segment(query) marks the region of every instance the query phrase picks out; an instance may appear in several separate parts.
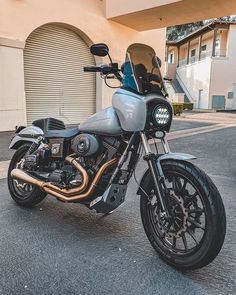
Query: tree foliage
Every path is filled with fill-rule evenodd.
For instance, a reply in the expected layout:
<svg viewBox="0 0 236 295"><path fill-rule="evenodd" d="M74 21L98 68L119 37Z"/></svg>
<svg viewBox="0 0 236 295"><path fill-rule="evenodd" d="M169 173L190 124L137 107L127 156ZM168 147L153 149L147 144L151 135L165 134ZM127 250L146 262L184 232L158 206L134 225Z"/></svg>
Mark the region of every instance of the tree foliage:
<svg viewBox="0 0 236 295"><path fill-rule="evenodd" d="M180 25L169 27L167 29L167 39L171 41L174 40L178 40L185 37L187 35L194 31L195 31L208 23L212 22L213 21L236 21L236 15L230 15L232 16L228 16L217 18L201 21L193 23L191 23Z"/></svg>

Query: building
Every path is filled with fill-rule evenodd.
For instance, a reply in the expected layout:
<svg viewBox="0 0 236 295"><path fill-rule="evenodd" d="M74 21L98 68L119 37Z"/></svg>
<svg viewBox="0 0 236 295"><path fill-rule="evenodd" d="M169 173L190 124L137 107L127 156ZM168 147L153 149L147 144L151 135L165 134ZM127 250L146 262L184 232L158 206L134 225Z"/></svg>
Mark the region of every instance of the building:
<svg viewBox="0 0 236 295"><path fill-rule="evenodd" d="M136 42L145 43L153 47L163 61L165 54L165 26L201 19L221 16L236 12L236 2L229 0L217 0L218 6L211 0L152 0L146 1L138 0L129 2L122 0L39 0L0 0L0 131L13 130L16 125L25 125L40 117L52 116L61 119L68 124L77 124L85 119L97 110L110 105L113 90L106 87L98 75L82 72L83 65L108 62L106 58L95 58L90 54L89 47L92 43L103 42L108 44L112 56L120 65L124 59L126 48L132 43Z"/></svg>
<svg viewBox="0 0 236 295"><path fill-rule="evenodd" d="M169 91L174 101L182 101L184 96L185 101L193 102L195 108L206 109L236 109L236 57L235 53L236 49L236 23L218 22L212 22L178 41L171 41L167 42L167 52L168 52L166 73L169 78L173 79L168 86Z"/></svg>

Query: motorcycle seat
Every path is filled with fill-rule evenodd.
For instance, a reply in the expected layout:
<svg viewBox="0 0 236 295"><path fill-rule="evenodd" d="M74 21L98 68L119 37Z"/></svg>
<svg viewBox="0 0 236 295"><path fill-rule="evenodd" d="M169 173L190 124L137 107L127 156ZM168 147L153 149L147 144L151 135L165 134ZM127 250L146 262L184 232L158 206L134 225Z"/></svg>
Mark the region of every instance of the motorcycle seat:
<svg viewBox="0 0 236 295"><path fill-rule="evenodd" d="M48 138L71 138L80 133L79 129L77 128L79 127L74 127L76 128L71 128L60 130L49 130L46 132L45 133L45 137Z"/></svg>
<svg viewBox="0 0 236 295"><path fill-rule="evenodd" d="M80 133L78 127L72 128L66 128L64 122L60 120L53 118L44 118L42 119L36 120L31 124L34 126L38 127L43 130L44 134L46 138L70 138Z"/></svg>

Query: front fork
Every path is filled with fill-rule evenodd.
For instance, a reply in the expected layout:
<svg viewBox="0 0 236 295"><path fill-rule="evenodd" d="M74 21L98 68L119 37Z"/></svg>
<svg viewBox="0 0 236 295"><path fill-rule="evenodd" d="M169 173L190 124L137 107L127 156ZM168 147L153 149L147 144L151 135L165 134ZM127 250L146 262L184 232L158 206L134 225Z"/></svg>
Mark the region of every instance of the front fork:
<svg viewBox="0 0 236 295"><path fill-rule="evenodd" d="M141 139L144 149L145 152L144 159L145 160L147 161L154 184L154 191L156 195L160 202L161 210L163 214L164 217L170 218L169 206L168 205L168 200L166 196L167 193L167 189L165 185L165 179L163 171L161 165L157 163L155 153L152 152L146 136L144 132L140 132ZM164 136L161 139L161 141L164 151L166 154L170 152L170 150L167 142Z"/></svg>

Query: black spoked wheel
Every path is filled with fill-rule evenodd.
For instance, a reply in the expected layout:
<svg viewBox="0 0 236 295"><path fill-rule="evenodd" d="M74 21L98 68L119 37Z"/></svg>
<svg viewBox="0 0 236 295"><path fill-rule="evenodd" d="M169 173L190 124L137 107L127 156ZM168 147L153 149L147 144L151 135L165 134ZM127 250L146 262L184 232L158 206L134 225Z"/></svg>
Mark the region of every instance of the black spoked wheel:
<svg viewBox="0 0 236 295"><path fill-rule="evenodd" d="M185 269L193 269L201 267L208 264L216 257L220 250L224 241L226 226L224 207L219 192L209 177L202 171L191 163L173 160L164 162L163 169L165 175L168 192L166 197L169 205L171 218L167 219L161 211L157 197L155 196L151 178L147 177L143 188L146 193L143 192L141 196L141 212L143 224L147 235L152 245L164 260L178 268Z"/></svg>
<svg viewBox="0 0 236 295"><path fill-rule="evenodd" d="M44 199L46 195L47 194L38 188L28 183L26 183L20 180L13 179L11 176L11 171L15 168L19 168L22 159L28 150L30 146L30 144L24 144L18 148L10 162L8 173L8 185L11 196L16 203L22 206L29 207L33 207Z"/></svg>

